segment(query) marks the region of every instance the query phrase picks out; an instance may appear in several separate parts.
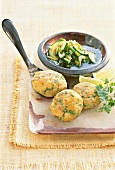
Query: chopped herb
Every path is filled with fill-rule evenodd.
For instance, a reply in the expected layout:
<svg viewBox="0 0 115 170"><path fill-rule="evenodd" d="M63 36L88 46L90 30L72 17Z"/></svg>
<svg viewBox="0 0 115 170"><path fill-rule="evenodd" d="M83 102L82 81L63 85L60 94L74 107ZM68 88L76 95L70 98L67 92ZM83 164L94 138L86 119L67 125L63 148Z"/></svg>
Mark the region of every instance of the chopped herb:
<svg viewBox="0 0 115 170"><path fill-rule="evenodd" d="M68 94L67 90L66 92L65 90L65 94Z"/></svg>
<svg viewBox="0 0 115 170"><path fill-rule="evenodd" d="M71 94L72 97L75 97L73 96L75 95Z"/></svg>
<svg viewBox="0 0 115 170"><path fill-rule="evenodd" d="M84 106L89 107L90 107L90 104L84 104Z"/></svg>
<svg viewBox="0 0 115 170"><path fill-rule="evenodd" d="M75 114L75 112L71 110L69 110L70 115L71 114Z"/></svg>
<svg viewBox="0 0 115 170"><path fill-rule="evenodd" d="M54 82L57 83L60 81L57 79L55 79Z"/></svg>
<svg viewBox="0 0 115 170"><path fill-rule="evenodd" d="M49 91L53 90L54 86L53 84L51 88L48 88L48 87L44 90L44 94L48 91Z"/></svg>
<svg viewBox="0 0 115 170"><path fill-rule="evenodd" d="M62 102L64 101L60 98L59 97L58 102Z"/></svg>
<svg viewBox="0 0 115 170"><path fill-rule="evenodd" d="M80 104L78 105L81 107L84 105Z"/></svg>
<svg viewBox="0 0 115 170"><path fill-rule="evenodd" d="M64 107L64 113L68 112L67 106L65 109Z"/></svg>
<svg viewBox="0 0 115 170"><path fill-rule="evenodd" d="M75 114L75 112L66 108L64 110L64 114L68 112L68 113L73 114Z"/></svg>

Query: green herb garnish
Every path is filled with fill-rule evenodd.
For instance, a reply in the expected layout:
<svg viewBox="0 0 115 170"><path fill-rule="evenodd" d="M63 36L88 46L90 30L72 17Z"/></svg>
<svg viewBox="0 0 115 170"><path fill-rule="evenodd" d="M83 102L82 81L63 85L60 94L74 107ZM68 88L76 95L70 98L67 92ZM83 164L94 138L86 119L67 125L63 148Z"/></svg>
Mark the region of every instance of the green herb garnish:
<svg viewBox="0 0 115 170"><path fill-rule="evenodd" d="M102 102L103 102L103 106L96 111L100 111L98 112L106 111L108 113L112 112L111 111L111 109L114 105L115 107L115 82L111 82L107 79L105 79L105 84L104 82L105 86L104 87L101 85L96 86L97 94L99 95L101 103Z"/></svg>

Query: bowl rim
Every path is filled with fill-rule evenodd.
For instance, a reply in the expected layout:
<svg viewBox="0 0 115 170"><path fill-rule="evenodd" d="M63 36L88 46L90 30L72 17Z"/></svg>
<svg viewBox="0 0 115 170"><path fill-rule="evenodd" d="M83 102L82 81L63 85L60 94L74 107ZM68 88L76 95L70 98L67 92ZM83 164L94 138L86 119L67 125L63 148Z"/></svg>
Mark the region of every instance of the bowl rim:
<svg viewBox="0 0 115 170"><path fill-rule="evenodd" d="M101 40L92 34L87 33L78 31L66 31L62 32L59 32L51 35L43 39L40 43L37 50L38 56L42 63L48 68L56 71L61 73L65 75L72 76L74 77L75 76L86 74L88 74L94 72L95 72L101 69L109 62L110 58L108 54L109 53L108 50L107 45L104 45L106 44L101 41L103 40ZM101 62L96 64L90 68L85 68L78 70L71 69L65 68L50 62L50 60L48 60L47 56L44 54L43 49L44 44L51 39L59 35L63 34L67 34L68 33L74 34L72 33L84 34L90 36L96 39L101 43L104 48L106 52L106 53L103 60Z"/></svg>

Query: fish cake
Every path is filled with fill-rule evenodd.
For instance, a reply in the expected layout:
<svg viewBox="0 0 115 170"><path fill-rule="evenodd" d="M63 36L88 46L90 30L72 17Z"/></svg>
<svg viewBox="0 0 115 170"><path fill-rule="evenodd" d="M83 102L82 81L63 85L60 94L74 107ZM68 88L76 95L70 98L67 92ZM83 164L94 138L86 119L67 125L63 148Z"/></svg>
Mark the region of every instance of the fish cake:
<svg viewBox="0 0 115 170"><path fill-rule="evenodd" d="M36 72L33 78L32 82L32 86L35 91L42 95L46 97L53 97L59 92L67 88L67 83L63 75L62 74L52 70L44 70L46 71L42 71Z"/></svg>
<svg viewBox="0 0 115 170"><path fill-rule="evenodd" d="M73 87L73 90L79 94L83 99L83 109L87 109L92 108L99 105L100 103L100 99L98 95L96 90L96 86L92 83L86 82L82 82L84 83L79 83Z"/></svg>
<svg viewBox="0 0 115 170"><path fill-rule="evenodd" d="M73 120L79 116L82 110L83 106L83 101L82 97L73 90L67 89L65 90L64 90L60 92L54 97L50 106L51 111L53 115L57 117L62 121L66 122L66 121L68 122Z"/></svg>

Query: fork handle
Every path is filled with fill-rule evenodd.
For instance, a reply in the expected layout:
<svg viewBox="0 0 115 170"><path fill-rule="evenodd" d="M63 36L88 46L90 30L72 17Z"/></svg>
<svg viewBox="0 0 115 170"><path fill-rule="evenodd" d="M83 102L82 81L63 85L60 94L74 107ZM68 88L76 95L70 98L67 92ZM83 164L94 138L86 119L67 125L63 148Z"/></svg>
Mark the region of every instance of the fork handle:
<svg viewBox="0 0 115 170"><path fill-rule="evenodd" d="M13 22L9 19L4 19L2 22L2 27L4 31L8 37L17 49L21 55L25 63L29 70L30 68L30 66L31 68L33 64L31 63L24 49L22 44L18 33L14 25L13 26Z"/></svg>

